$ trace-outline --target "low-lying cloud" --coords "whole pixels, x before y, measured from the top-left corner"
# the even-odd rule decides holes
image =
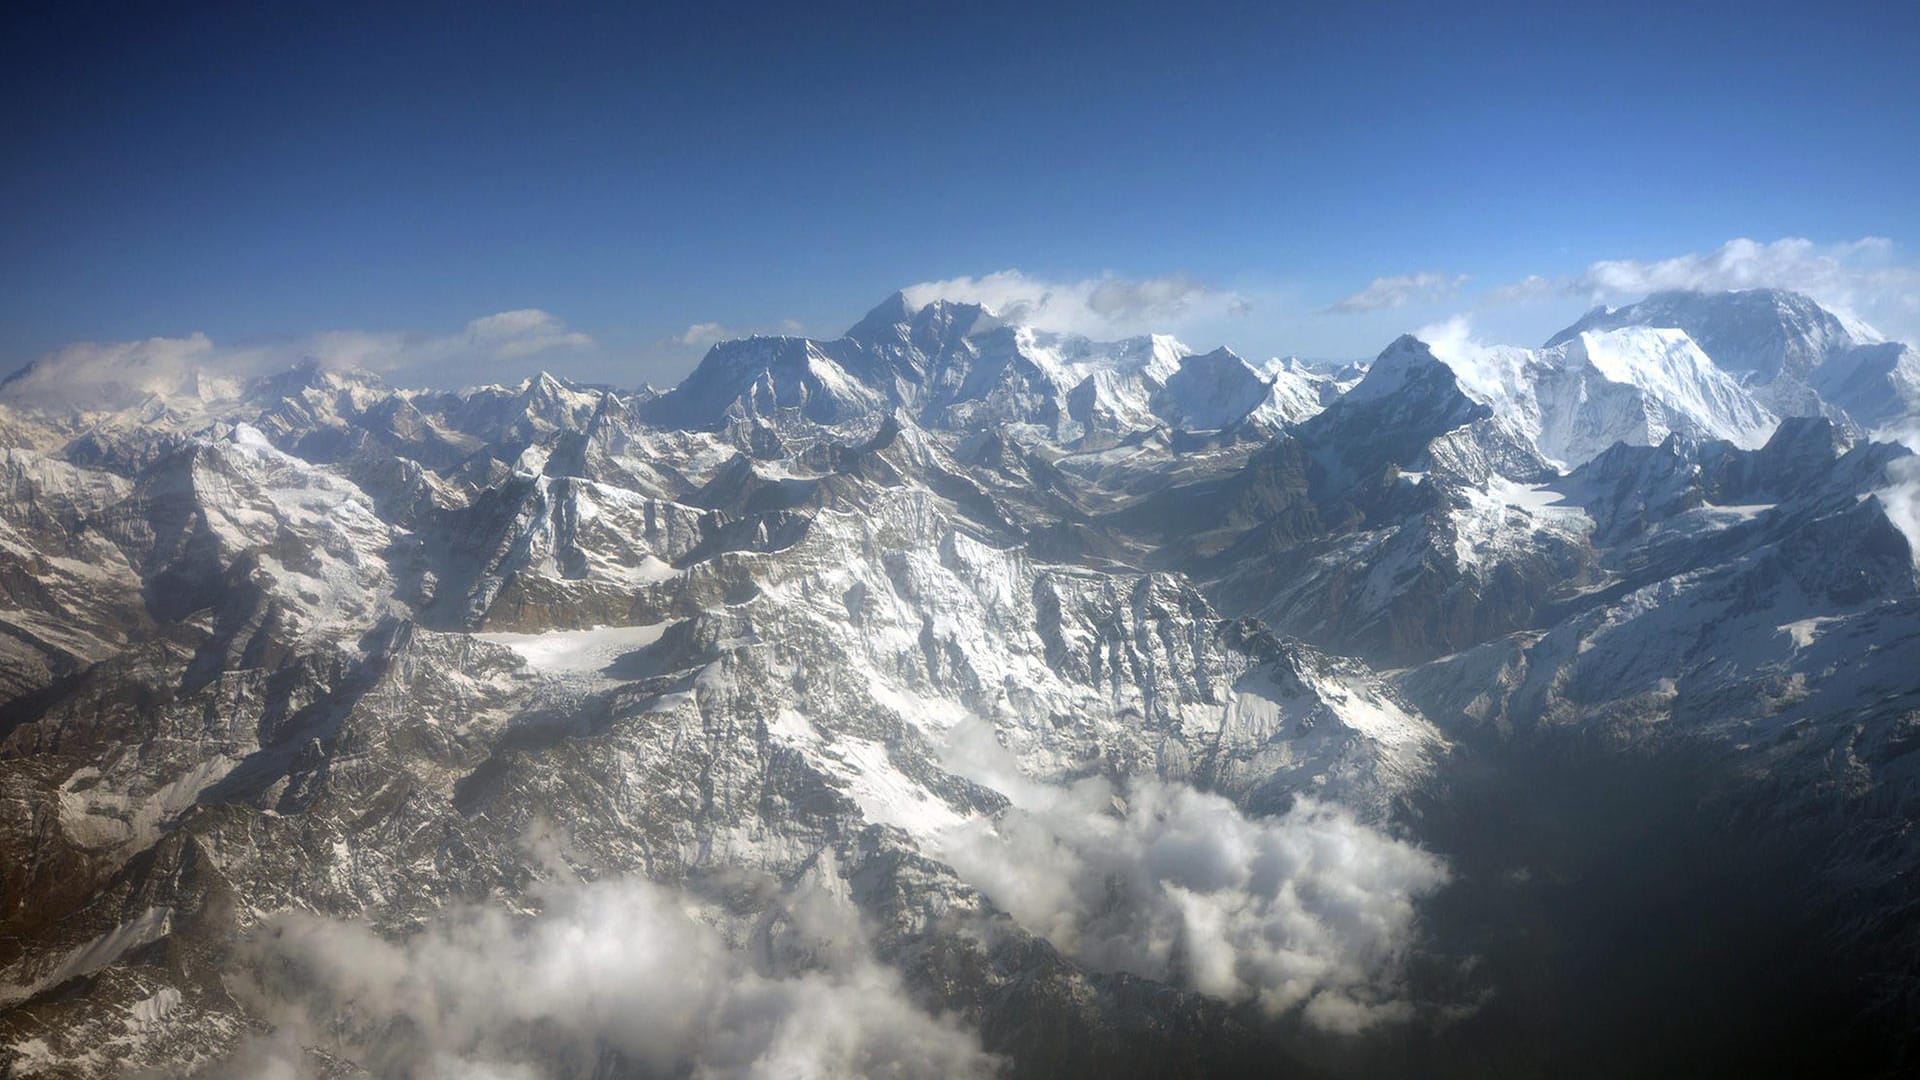
[[[229,1075],[301,1075],[307,1047],[352,1061],[382,1077],[598,1077],[614,1059],[653,1073],[713,1077],[897,1076],[908,1077],[988,1076],[998,1067],[971,1032],[914,1005],[895,972],[874,960],[843,884],[824,860],[753,929],[749,948],[733,948],[718,930],[690,914],[687,895],[637,878],[551,888],[538,915],[516,916],[497,905],[456,907],[404,941],[386,940],[360,924],[299,914],[282,917],[254,944],[242,995],[277,1027],[273,1038],[246,1047],[226,1068]]]
[[[921,306],[939,299],[981,304],[1006,319],[1044,329],[1107,338],[1156,331],[1179,332],[1184,324],[1244,315],[1252,308],[1248,299],[1235,291],[1218,289],[1180,273],[1136,280],[1110,276],[1066,282],[1042,280],[1014,268],[978,277],[967,276],[917,284],[903,290],[910,304]]]
[[[1327,1031],[1352,1032],[1414,1013],[1402,986],[1403,962],[1418,936],[1417,903],[1449,880],[1438,857],[1367,826],[1341,808],[1304,797],[1279,817],[1250,818],[1222,796],[1152,779],[1135,779],[1122,789],[1096,777],[1061,788],[1023,780],[975,738],[951,765],[1007,793],[1015,805],[994,818],[970,822],[950,835],[939,855],[1020,924],[1093,969],[1133,973],[1232,1001],[1256,1001],[1273,1015],[1299,1010],[1306,1021]]]

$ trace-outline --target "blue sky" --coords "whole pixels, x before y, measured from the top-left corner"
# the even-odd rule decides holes
[[[1591,304],[1650,285],[1771,283],[1808,288],[1905,338],[1919,333],[1920,97],[1914,70],[1920,3],[1587,6],[1568,14],[1532,4],[1163,5],[783,7],[717,4],[673,10],[476,5],[207,7],[189,16],[162,7],[11,9],[0,42],[0,366],[11,367],[66,344],[205,334],[222,348],[302,350],[317,340],[357,342],[351,356],[431,382],[514,376],[539,366],[622,383],[672,381],[715,334],[790,329],[831,337],[893,289],[937,280],[1079,330],[1127,332],[1150,324],[1253,355],[1370,356],[1396,333],[1465,312],[1486,338],[1535,342]],[[517,335],[505,346],[468,324],[500,312]]]

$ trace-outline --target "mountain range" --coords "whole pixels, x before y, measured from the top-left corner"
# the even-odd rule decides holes
[[[1901,441],[1920,418],[1920,354],[1800,294],[1666,293],[1588,314],[1537,349],[1400,338],[1366,363],[1257,362],[1156,334],[1107,343],[1006,321],[980,305],[890,297],[836,340],[765,336],[720,343],[673,389],[584,386],[554,375],[459,391],[394,389],[374,374],[309,364],[255,378],[173,366],[80,381],[50,357],[0,386],[0,1076],[1282,1075],[1885,1075],[1920,1065],[1920,463]]]

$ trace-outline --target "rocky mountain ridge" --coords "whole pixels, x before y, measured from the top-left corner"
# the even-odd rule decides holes
[[[1540,949],[1583,949],[1575,899],[1618,886],[1595,867],[1638,815],[1744,853],[1728,881],[1785,859],[1802,874],[1791,912],[1831,961],[1839,1021],[1795,1049],[1898,1065],[1920,1004],[1911,903],[1920,623],[1912,453],[1863,433],[1889,416],[1854,412],[1888,347],[1799,302],[1734,299],[1669,298],[1587,319],[1545,348],[1459,355],[1404,337],[1355,375],[1190,349],[1163,335],[1106,344],[1006,323],[980,306],[890,298],[841,338],[726,341],[666,393],[580,386],[551,375],[463,392],[393,390],[373,376],[307,366],[265,378],[126,385],[94,400],[45,396],[46,369],[1,386],[0,625],[0,1068],[11,1075],[246,1074],[555,1076],[1132,1073],[1365,1075],[1417,1060],[1433,1075],[1533,1066],[1599,1074],[1628,1059],[1572,1052],[1646,1019],[1628,1005],[1571,1028],[1548,1009],[1578,990],[1530,984]],[[1569,760],[1592,775],[1705,761],[1714,783],[1603,815],[1528,792]],[[1706,1022],[1669,1048],[1674,1069],[1773,1060],[1807,1028],[1737,1042]],[[1645,1009],[1749,1024],[1802,1006],[1790,993],[1705,1005],[1643,970]],[[1535,849],[1482,818],[1524,794],[1582,847]],[[1673,932],[1713,943],[1726,911],[1688,897]],[[1789,849],[1742,847],[1755,822],[1791,823]]]

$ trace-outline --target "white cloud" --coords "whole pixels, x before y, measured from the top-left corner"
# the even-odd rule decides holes
[[[584,333],[568,331],[556,316],[538,309],[518,309],[473,320],[466,326],[469,345],[497,359],[514,359],[559,349],[576,349],[590,347],[594,341]]]
[[[1486,352],[1489,347],[1474,336],[1471,315],[1456,314],[1446,319],[1423,326],[1414,331],[1414,336],[1427,345],[1435,357],[1454,366],[1469,365]]]
[[[1906,537],[1916,569],[1920,569],[1920,457],[1905,457],[1890,463],[1887,468],[1890,485],[1875,492],[1885,509],[1889,519]]]
[[[277,1029],[273,1040],[247,1047],[227,1068],[299,1076],[300,1048],[311,1046],[356,1062],[376,1075],[518,1077],[588,1075],[603,1050],[611,1049],[647,1073],[756,1077],[884,1075],[903,1077],[986,1076],[997,1065],[969,1031],[915,1007],[896,973],[873,960],[844,884],[824,858],[769,914],[752,948],[731,948],[720,932],[689,914],[691,897],[641,879],[621,879],[551,888],[540,915],[517,917],[498,906],[453,907],[405,941],[388,941],[359,924],[302,914],[282,916],[250,947],[248,974],[236,987]]]
[[[1253,308],[1249,299],[1239,293],[1214,288],[1181,274],[1139,279],[1106,276],[1067,282],[1048,281],[1011,269],[980,276],[919,283],[903,290],[911,305],[920,306],[940,299],[981,304],[1005,319],[1049,330],[1109,338],[1154,331],[1179,331],[1182,326],[1201,321],[1243,316]]]
[[[1732,290],[1765,287],[1789,288],[1835,302],[1851,299],[1862,284],[1874,279],[1873,268],[1882,265],[1893,249],[1889,239],[1871,237],[1859,240],[1823,246],[1803,238],[1786,238],[1766,244],[1743,238],[1731,240],[1709,254],[1690,253],[1657,261],[1609,260],[1592,263],[1572,285],[1597,300],[1667,290]]]
[[[1419,272],[1411,274],[1376,278],[1363,289],[1336,302],[1327,310],[1331,313],[1351,314],[1405,306],[1412,301],[1443,299],[1453,295],[1468,278],[1464,275],[1452,276],[1431,272]]]
[[[1920,570],[1920,421],[1910,416],[1905,423],[1873,433],[1875,440],[1901,442],[1916,455],[1897,459],[1887,466],[1888,485],[1873,492],[1883,506],[1889,519],[1906,537],[1915,568]]]
[[[258,345],[225,346],[199,332],[183,338],[152,338],[137,342],[70,344],[38,360],[0,391],[6,401],[49,408],[124,408],[151,394],[217,396],[241,379],[282,370],[306,360],[334,369],[361,369],[384,373],[452,373],[471,381],[475,375],[539,355],[582,352],[596,345],[589,335],[568,329],[558,317],[539,309],[519,309],[474,319],[458,332],[441,335],[349,330],[327,331],[301,338]]]
[[[1442,886],[1449,876],[1439,858],[1364,825],[1342,809],[1302,797],[1286,815],[1251,819],[1225,798],[1181,785],[1136,778],[1123,791],[1096,777],[1063,788],[1027,781],[990,737],[957,739],[947,765],[1002,790],[1015,805],[995,818],[972,821],[947,836],[938,854],[1020,924],[1093,969],[1134,973],[1233,1001],[1255,1001],[1275,1015],[1297,1009],[1308,1022],[1328,1030],[1355,1031],[1414,1011],[1401,983],[1401,966],[1416,934],[1415,902]]]

